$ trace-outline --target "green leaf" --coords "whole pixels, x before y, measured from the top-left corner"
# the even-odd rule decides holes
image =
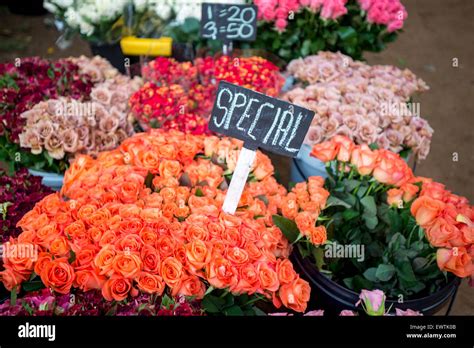
[[[154,175],[150,172],[148,172],[144,182],[146,187],[152,190],[153,192],[153,181]]]
[[[398,264],[397,265],[397,273],[399,277],[408,282],[412,282],[416,281],[416,277],[414,273],[411,265],[409,261],[404,261]]]
[[[201,303],[202,306],[205,311],[209,313],[220,313],[222,309],[225,304],[225,300],[216,296],[210,295],[206,295],[203,299]]]
[[[373,196],[366,196],[360,200],[360,202],[363,206],[364,208],[364,212],[373,216],[376,216],[377,210],[375,201]]]
[[[36,281],[24,282],[22,285],[23,290],[27,292],[36,291],[37,291],[46,287],[45,286],[42,281],[38,280],[40,281]]]
[[[320,271],[325,264],[324,257],[324,251],[322,248],[316,247],[312,247],[312,254],[315,260],[316,266]]]
[[[429,261],[426,258],[422,257],[418,257],[414,259],[412,263],[413,270],[416,272],[418,272],[422,270],[427,266]]]
[[[244,314],[244,313],[241,308],[237,305],[234,305],[230,307],[225,309],[224,312],[225,315],[232,316],[243,316]]]
[[[204,195],[203,191],[201,190],[202,189],[198,187],[195,192],[195,195],[199,197],[203,197]]]
[[[370,281],[375,282],[377,281],[376,273],[377,269],[378,268],[372,267],[370,268],[369,268],[363,273],[364,277]]]
[[[357,36],[357,32],[351,27],[347,27],[340,27],[337,31],[338,36],[344,41],[347,41]]]
[[[390,264],[380,264],[377,268],[375,275],[378,280],[383,281],[389,281],[392,277],[395,274],[396,270],[394,266]]]
[[[305,39],[301,47],[301,54],[302,56],[306,56],[309,55],[311,46],[311,40],[309,39]]]
[[[343,219],[346,221],[353,219],[359,216],[361,214],[358,211],[350,209],[346,210],[345,210],[342,215]]]
[[[378,224],[378,218],[375,216],[373,216],[364,212],[364,214],[362,216],[366,225],[368,229],[372,230],[376,228]]]
[[[293,221],[278,215],[273,215],[272,218],[273,222],[282,232],[291,244],[298,240],[298,238],[300,234],[300,232],[295,222]]]
[[[69,263],[73,263],[75,261],[76,257],[76,255],[74,251],[72,250],[70,250],[70,256],[68,260]]]
[[[328,199],[327,202],[326,207],[333,206],[341,206],[347,208],[351,208],[352,206],[344,201],[336,197],[331,195]]]

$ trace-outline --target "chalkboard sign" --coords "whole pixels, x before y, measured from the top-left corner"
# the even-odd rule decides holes
[[[281,155],[292,157],[296,157],[298,153],[314,116],[314,112],[278,99],[269,97],[260,93],[223,81],[219,85],[209,125],[209,129],[214,132],[230,136],[244,141],[244,146],[249,149],[254,150],[258,148],[262,148]]]
[[[203,3],[202,6],[201,33],[201,37],[216,40],[220,40],[224,42],[237,41],[255,41],[257,32],[256,28],[257,20],[257,7],[253,5],[244,5],[209,3]]]

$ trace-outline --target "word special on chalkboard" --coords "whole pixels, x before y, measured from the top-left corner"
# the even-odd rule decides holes
[[[203,3],[202,6],[201,33],[201,37],[216,40],[220,40],[224,42],[239,41],[255,41],[257,32],[257,7],[253,5],[233,5],[214,3]]]
[[[219,85],[209,125],[211,131],[233,137],[244,141],[244,146],[249,149],[254,150],[258,148],[262,148],[275,153],[291,157],[296,157],[298,153],[314,116],[314,112],[298,106],[227,82],[221,81]]]

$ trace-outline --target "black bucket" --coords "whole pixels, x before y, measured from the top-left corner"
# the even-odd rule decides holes
[[[309,258],[303,258],[300,253],[297,247],[295,247],[292,254],[291,258],[296,270],[301,276],[301,277],[309,282],[311,287],[311,297],[308,310],[320,309],[324,309],[326,314],[337,315],[343,310],[349,310],[363,312],[362,306],[355,306],[359,299],[359,294],[340,285],[319,272]],[[386,309],[391,308],[391,313],[397,308],[404,310],[409,309],[421,312],[424,315],[433,315],[441,310],[451,299],[453,301],[460,283],[460,278],[455,277],[444,287],[437,292],[421,298],[406,300],[400,303],[396,300],[386,299]],[[452,301],[447,311],[451,309]]]
[[[126,72],[125,63],[125,57],[123,53],[121,48],[120,43],[112,44],[105,44],[101,45],[92,43],[90,43],[90,47],[93,55],[98,55],[108,60],[112,65],[114,67],[119,70],[122,74]],[[135,62],[139,58],[133,57],[133,61],[130,61],[131,64]]]

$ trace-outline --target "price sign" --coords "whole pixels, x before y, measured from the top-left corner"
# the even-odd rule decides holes
[[[201,33],[201,37],[208,39],[219,40],[224,42],[239,41],[255,41],[257,32],[256,28],[257,20],[257,7],[253,5],[233,5],[213,3],[203,3],[202,6]]]
[[[227,82],[220,81],[209,125],[209,129],[214,132],[230,136],[244,141],[244,146],[240,154],[226,197],[223,208],[225,212],[234,214],[245,185],[251,167],[255,158],[257,148],[262,148],[275,153],[296,158],[315,113],[306,109]]]

